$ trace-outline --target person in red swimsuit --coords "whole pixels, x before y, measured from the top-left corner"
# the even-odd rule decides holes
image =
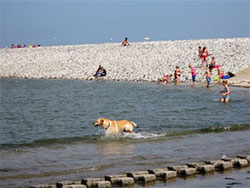
[[[164,86],[165,85],[166,85],[171,77],[172,77],[172,74],[164,74],[162,79],[160,78],[157,79],[157,83],[160,84],[162,81]]]
[[[201,53],[202,62],[202,66],[205,61],[207,66],[208,63],[207,58],[207,57],[212,55],[213,54],[209,54],[208,51],[207,47],[203,47],[202,54]]]

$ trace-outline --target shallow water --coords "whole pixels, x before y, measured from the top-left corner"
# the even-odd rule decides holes
[[[40,184],[41,183],[54,183],[60,180],[77,180],[89,176],[102,176],[106,174],[122,173],[131,170],[146,169],[152,167],[161,167],[173,164],[181,164],[187,162],[218,158],[224,154],[233,155],[249,153],[250,89],[231,87],[230,102],[225,104],[219,102],[222,86],[214,85],[209,89],[199,84],[194,88],[188,85],[175,86],[170,84],[166,86],[149,83],[115,82],[68,80],[34,80],[12,79],[0,79],[1,97],[0,105],[1,143],[1,175],[0,179],[2,187]],[[110,119],[126,119],[135,121],[139,127],[135,129],[133,134],[124,134],[117,137],[106,136],[104,130],[99,127],[94,127],[91,123],[101,116]]]

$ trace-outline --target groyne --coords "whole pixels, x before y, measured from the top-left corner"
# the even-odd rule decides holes
[[[184,164],[175,166],[168,166],[164,168],[158,169],[150,169],[142,171],[136,171],[124,173],[125,174],[105,175],[104,177],[92,178],[87,178],[83,177],[82,180],[76,181],[60,181],[55,184],[51,185],[41,185],[31,186],[28,188],[100,188],[123,187],[133,187],[135,184],[144,186],[153,182],[158,181],[166,181],[170,179],[179,178],[184,178],[190,176],[194,176],[197,174],[205,174],[210,173],[216,171],[223,171],[228,170],[234,168],[242,168],[250,166],[250,155],[238,155],[237,157],[229,158],[225,156],[218,160],[211,160],[203,161],[195,163]]]
[[[13,49],[4,49],[0,50],[0,78],[18,78],[51,79],[72,79],[91,80],[100,64],[106,69],[107,73],[105,80],[122,81],[146,81],[150,82],[155,81],[167,73],[173,74],[176,66],[179,66],[182,71],[181,80],[185,82],[191,81],[190,69],[187,65],[191,64],[196,67],[197,77],[197,81],[201,80],[204,71],[201,67],[201,62],[198,58],[198,47],[206,46],[216,61],[216,65],[221,65],[224,72],[229,71],[235,73],[250,67],[250,38],[234,38],[230,39],[212,39],[192,40],[170,41],[134,42],[129,46],[124,47],[117,43],[95,44],[60,46]],[[210,56],[208,61],[211,61]]]

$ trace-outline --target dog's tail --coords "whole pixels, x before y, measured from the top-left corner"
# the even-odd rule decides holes
[[[132,121],[131,122],[134,127],[138,127],[136,123]]]

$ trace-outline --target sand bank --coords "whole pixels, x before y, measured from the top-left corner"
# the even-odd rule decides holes
[[[201,63],[198,59],[198,46],[206,46],[216,59],[216,64],[221,65],[225,72],[229,71],[235,73],[250,67],[250,38],[235,38],[231,39],[216,39],[169,41],[139,42],[132,42],[130,46],[123,47],[118,43],[93,44],[62,46],[42,47],[30,49],[29,48],[17,49],[4,49],[0,50],[0,78],[24,78],[47,79],[79,79],[86,80],[93,79],[93,76],[100,63],[107,71],[107,76],[103,79],[107,80],[124,81],[155,81],[164,74],[174,72],[176,66],[179,65],[182,71],[181,80],[185,82],[191,81],[191,75],[188,66],[190,63],[196,67],[197,75],[197,81],[201,80],[204,71],[201,67]],[[213,73],[217,74],[217,70]],[[209,62],[212,60],[209,58]]]
[[[229,85],[235,86],[248,87],[249,89],[250,85],[250,67],[248,68],[247,68],[235,74],[237,75],[229,80]]]

